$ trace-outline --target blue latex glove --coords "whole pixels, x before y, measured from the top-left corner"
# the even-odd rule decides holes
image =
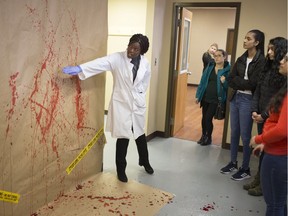
[[[76,75],[81,72],[82,72],[82,70],[80,66],[78,65],[76,66],[67,66],[62,69],[63,73],[71,75]]]

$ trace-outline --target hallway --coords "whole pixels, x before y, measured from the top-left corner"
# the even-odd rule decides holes
[[[200,105],[195,103],[195,98],[197,87],[198,86],[187,86],[187,98],[185,112],[184,127],[177,132],[174,137],[181,139],[193,141],[198,141],[202,134],[201,128],[202,110],[200,107]],[[221,146],[222,141],[222,137],[224,125],[224,120],[215,120],[214,118],[213,123],[214,127],[212,135],[212,144],[216,145]]]
[[[148,142],[150,161],[155,171],[153,175],[146,174],[143,168],[138,166],[138,157],[136,145],[134,140],[130,140],[127,156],[127,166],[126,173],[129,180],[133,180],[171,193],[175,195],[171,203],[165,205],[156,216],[247,216],[264,215],[266,206],[263,197],[255,197],[248,195],[246,191],[242,189],[244,183],[250,182],[252,178],[239,182],[230,179],[231,174],[225,175],[218,171],[229,161],[230,150],[222,149],[217,145],[201,146],[195,142],[174,138],[161,138],[157,137]],[[104,148],[103,172],[109,172],[116,176],[115,161],[115,145],[116,139],[111,138],[110,133],[106,133],[107,143]],[[251,173],[253,177],[256,173],[258,161],[256,157],[251,157]],[[239,163],[242,163],[242,153],[239,153]]]

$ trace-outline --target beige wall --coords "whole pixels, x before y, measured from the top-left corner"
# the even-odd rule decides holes
[[[159,72],[159,67],[163,64],[162,59],[163,51],[162,47],[166,45],[162,43],[164,35],[163,34],[164,12],[163,8],[165,8],[166,0],[156,0],[154,7],[154,13],[151,13],[154,17],[153,22],[153,33],[150,35],[153,39],[153,43],[151,47],[151,79],[150,84],[149,99],[147,125],[147,135],[148,135],[158,130],[157,125],[157,117],[158,113],[156,111],[159,106],[164,110],[166,109],[166,104],[163,104],[160,99],[158,93],[159,89],[159,82],[162,82],[162,78]],[[152,10],[150,9],[147,11],[149,15]]]
[[[190,56],[190,63],[189,67],[191,72],[191,76],[188,76],[188,84],[199,84],[202,74],[203,65],[202,60],[202,56],[204,52],[206,52],[212,43],[216,42],[220,48],[225,50],[226,48],[227,30],[230,28],[234,29],[235,17],[236,9],[191,9],[192,14],[193,12],[192,25]]]

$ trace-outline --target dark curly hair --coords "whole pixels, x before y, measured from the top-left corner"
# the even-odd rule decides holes
[[[135,34],[130,38],[128,46],[136,42],[138,42],[140,45],[141,49],[140,54],[143,55],[148,51],[149,47],[149,40],[147,36],[140,34]]]
[[[266,58],[266,62],[264,68],[264,69],[260,75],[260,80],[263,81],[264,77],[268,75],[269,77],[269,85],[277,88],[281,88],[287,81],[287,77],[282,75],[278,72],[279,68],[280,62],[286,54],[287,52],[287,39],[286,39],[282,37],[275,37],[269,41],[269,45],[273,45],[274,56],[274,60],[269,59],[269,56],[267,52]]]

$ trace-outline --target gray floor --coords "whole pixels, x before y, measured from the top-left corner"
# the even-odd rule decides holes
[[[130,140],[127,157],[128,164],[126,171],[128,178],[139,182],[171,193],[175,195],[171,203],[164,206],[157,215],[162,216],[166,215],[173,216],[211,216],[234,216],[265,215],[265,203],[262,197],[255,197],[248,195],[246,191],[242,189],[243,184],[250,182],[252,178],[238,182],[230,179],[231,175],[224,175],[219,172],[220,168],[229,162],[229,151],[213,145],[207,146],[201,146],[194,142],[173,138],[155,138],[148,143],[150,162],[155,171],[153,175],[146,174],[143,168],[138,166],[138,157],[136,145],[134,140]],[[116,175],[115,166],[115,139],[111,138],[110,133],[106,133],[107,143],[104,149],[104,172],[110,172]],[[251,156],[251,167],[252,177],[256,172],[258,163],[256,158]],[[239,153],[239,162],[242,163],[242,153]]]

